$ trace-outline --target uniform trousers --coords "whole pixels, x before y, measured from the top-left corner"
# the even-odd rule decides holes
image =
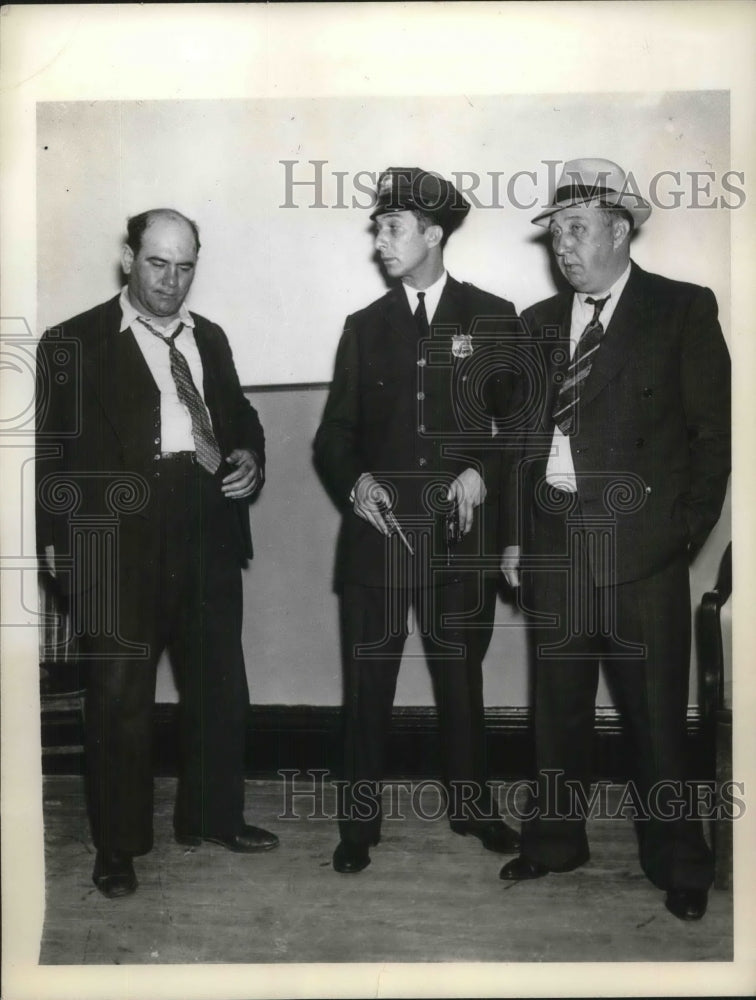
[[[434,688],[442,744],[443,776],[449,798],[448,811],[452,824],[492,817],[492,808],[485,779],[484,712],[481,663],[491,639],[496,590],[496,577],[472,571],[458,574],[444,584],[427,587],[388,588],[345,584],[341,594],[342,645],[345,669],[345,789],[340,812],[341,840],[358,844],[378,843],[381,827],[380,782],[384,775],[387,742],[399,668],[408,631],[408,609],[413,607]]]
[[[238,541],[234,538],[228,502],[219,491],[223,470],[211,477],[184,452],[175,459],[162,461],[152,482],[158,526],[152,525],[153,552],[139,554],[121,547],[114,575],[119,639],[146,644],[146,656],[136,659],[122,656],[121,641],[110,655],[101,634],[84,636],[83,650],[97,657],[90,661],[85,711],[87,792],[93,839],[97,850],[138,855],[150,851],[153,841],[153,784],[152,745],[156,668],[162,652],[168,650],[179,695],[180,766],[173,825],[179,834],[231,836],[243,825],[244,789],[244,742],[248,703],[248,690],[241,642],[242,596]],[[100,582],[92,595],[82,596],[93,607],[105,607],[109,598]]]
[[[635,769],[633,789],[629,789],[628,811],[636,820],[641,868],[659,889],[707,889],[713,878],[712,858],[703,836],[702,825],[686,804],[685,784],[687,777],[686,733],[691,635],[689,571],[686,552],[646,578],[612,586],[595,586],[589,565],[588,549],[597,539],[585,530],[572,531],[570,546],[565,545],[569,527],[565,516],[538,512],[542,553],[544,536],[553,538],[555,554],[571,551],[570,566],[523,572],[523,602],[532,615],[531,631],[535,668],[535,732],[538,796],[536,817],[523,824],[523,855],[552,870],[567,870],[588,858],[585,815],[593,769],[594,712],[600,661],[630,738]]]

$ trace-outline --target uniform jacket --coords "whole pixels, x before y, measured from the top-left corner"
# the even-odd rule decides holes
[[[160,472],[160,394],[131,330],[119,332],[122,314],[117,297],[45,332],[37,349],[37,548],[53,543],[57,559],[71,555],[70,532],[71,522],[118,516],[120,553],[128,562],[141,561],[146,568],[156,557],[158,544],[153,485]],[[264,435],[256,412],[242,393],[228,341],[221,327],[194,313],[194,335],[203,364],[203,391],[222,456],[239,447],[256,451],[263,469],[265,458]],[[240,561],[253,556],[247,502],[229,500],[229,515],[237,526],[238,554]]]
[[[458,554],[498,554],[498,502],[501,474],[501,450],[491,425],[506,413],[513,376],[511,366],[512,342],[520,325],[511,303],[449,276],[433,319],[430,338],[424,341],[419,334],[403,288],[397,287],[348,319],[337,352],[333,381],[314,445],[316,462],[325,483],[344,515],[337,557],[336,580],[377,586],[385,583],[386,542],[383,536],[353,512],[350,494],[360,474],[370,471],[391,492],[395,515],[404,529],[423,524],[433,526],[433,556],[444,561],[446,550],[443,538],[443,497],[451,481],[468,466],[478,469],[489,491],[484,505],[476,511],[476,526],[454,551]]]
[[[582,517],[593,522],[608,515],[616,527],[616,558],[612,565],[595,562],[592,575],[599,585],[644,579],[690,546],[700,544],[720,516],[730,469],[730,360],[718,321],[716,299],[709,289],[647,273],[635,264],[617,305],[580,396],[577,430],[570,440]],[[530,367],[538,373],[529,400],[521,400],[521,413],[530,412],[523,426],[520,464],[510,481],[510,504],[516,506],[517,516],[510,522],[519,529],[510,541],[520,541],[524,555],[542,555],[535,515],[539,484],[544,477],[554,426],[551,416],[569,335],[573,293],[558,294],[524,311],[523,320],[530,333]]]

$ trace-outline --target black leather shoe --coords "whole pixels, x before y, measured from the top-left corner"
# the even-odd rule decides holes
[[[200,845],[203,841],[217,844],[235,853],[254,853],[270,850],[278,846],[279,840],[276,835],[261,828],[244,824],[240,832],[228,837],[205,835],[195,835],[176,832],[175,839],[180,845],[196,847]]]
[[[131,856],[117,853],[107,854],[97,851],[93,873],[93,881],[98,890],[109,899],[119,898],[135,893],[138,884],[132,862]]]
[[[509,827],[503,820],[498,820],[452,826],[453,832],[461,836],[469,835],[477,838],[485,848],[491,851],[504,854],[515,853],[520,850],[520,835]]]
[[[370,863],[369,847],[365,844],[357,844],[340,841],[333,854],[333,868],[340,873],[357,873],[365,869]]]
[[[499,875],[499,879],[510,881],[531,880],[543,877],[549,872],[549,869],[524,857],[522,854],[507,862],[502,868]]]
[[[707,889],[671,889],[667,891],[665,904],[667,909],[677,918],[684,921],[693,921],[701,919],[706,912],[708,897]]]

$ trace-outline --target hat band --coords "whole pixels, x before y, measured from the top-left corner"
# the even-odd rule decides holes
[[[556,190],[554,198],[554,205],[564,201],[570,202],[581,201],[588,201],[608,195],[617,195],[619,192],[602,184],[598,183],[589,186],[580,182],[574,182],[560,187]]]

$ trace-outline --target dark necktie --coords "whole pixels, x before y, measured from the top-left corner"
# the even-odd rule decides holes
[[[609,296],[599,300],[588,297],[585,301],[595,307],[592,318],[586,326],[576,346],[575,352],[559,390],[552,413],[553,419],[564,435],[569,436],[575,432],[576,414],[579,403],[581,388],[591,369],[596,351],[599,346],[605,330],[598,317]]]
[[[190,415],[197,459],[200,465],[212,475],[216,472],[221,463],[221,455],[205,405],[195,385],[186,359],[176,346],[175,341],[183,329],[185,324],[181,323],[171,337],[165,337],[140,316],[139,321],[153,334],[168,344],[171,373],[175,383],[179,399],[186,407]]]
[[[414,313],[414,317],[418,331],[421,337],[428,337],[430,334],[429,324],[425,304],[425,292],[418,292],[418,304]]]

